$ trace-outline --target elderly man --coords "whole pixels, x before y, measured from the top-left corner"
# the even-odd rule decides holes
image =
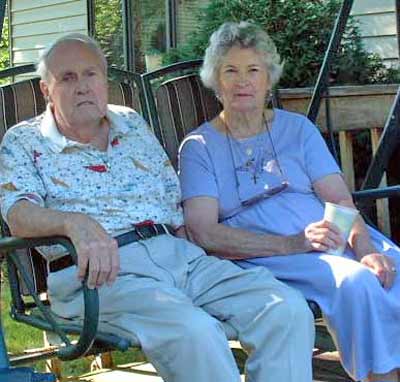
[[[61,316],[75,318],[82,316],[81,281],[87,271],[89,287],[99,287],[101,324],[129,338],[138,337],[144,352],[166,382],[228,382],[239,381],[240,377],[221,324],[222,320],[236,330],[243,347],[249,354],[247,364],[248,380],[256,382],[311,382],[311,355],[313,344],[313,320],[305,302],[299,294],[275,280],[266,269],[243,270],[232,263],[208,256],[198,247],[172,235],[172,225],[176,230],[182,223],[178,179],[165,154],[141,117],[132,110],[107,104],[106,60],[95,41],[83,35],[72,34],[57,40],[41,57],[38,68],[41,79],[41,89],[48,102],[47,110],[39,117],[20,124],[9,130],[3,140],[0,153],[1,212],[14,235],[28,237],[63,235],[70,238],[78,252],[78,268],[64,263],[55,249],[45,249],[44,254],[49,257],[49,293],[54,310]],[[117,249],[116,235],[126,244]],[[145,239],[139,232],[144,231],[153,237]],[[152,230],[148,226],[150,220],[158,223]],[[136,226],[138,233],[130,232]]]

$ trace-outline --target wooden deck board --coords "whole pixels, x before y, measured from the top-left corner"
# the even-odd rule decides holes
[[[145,382],[164,382],[161,378],[155,374],[155,371],[151,364],[147,363],[133,363],[131,364],[121,365],[112,369],[105,369],[83,375],[77,379],[63,379],[63,382]],[[349,378],[344,377],[338,369],[337,376],[333,376],[337,373],[332,369],[335,367],[331,361],[329,361],[329,355],[327,360],[318,358],[317,362],[314,362],[314,370],[315,378],[312,382],[350,382]],[[244,382],[244,377],[242,374],[242,381]]]

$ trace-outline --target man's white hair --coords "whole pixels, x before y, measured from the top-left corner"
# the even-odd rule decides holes
[[[107,61],[105,56],[103,52],[98,44],[96,40],[89,36],[79,33],[71,33],[63,36],[57,39],[41,53],[36,68],[36,73],[40,76],[42,80],[48,80],[48,64],[54,49],[61,45],[68,42],[79,42],[83,44],[93,51],[99,58],[104,68],[105,73],[107,70]]]

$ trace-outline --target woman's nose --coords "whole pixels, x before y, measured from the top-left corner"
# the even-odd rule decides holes
[[[247,85],[249,81],[248,77],[246,73],[239,73],[237,79],[237,84],[242,86]]]

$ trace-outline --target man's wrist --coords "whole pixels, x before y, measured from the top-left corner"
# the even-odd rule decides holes
[[[63,231],[65,235],[65,236],[70,237],[77,228],[79,229],[79,225],[78,221],[81,214],[82,213],[72,212],[64,212],[63,223]]]

